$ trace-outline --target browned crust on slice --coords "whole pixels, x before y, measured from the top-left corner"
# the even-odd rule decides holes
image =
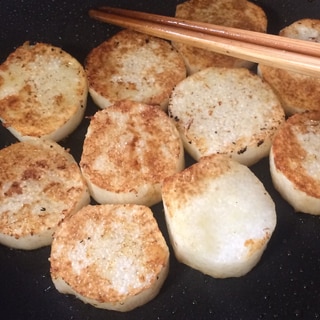
[[[232,170],[231,164],[232,164],[228,158],[220,155],[212,155],[210,156],[201,158],[197,163],[176,174],[170,176],[165,179],[162,188],[162,192],[166,197],[166,205],[168,208],[168,213],[169,215],[187,205],[186,204],[191,200],[205,194],[209,184],[212,179],[217,179]]]
[[[16,143],[0,151],[0,161],[1,165],[0,176],[0,232],[3,236],[22,241],[19,245],[17,241],[17,246],[23,247],[23,239],[25,238],[41,236],[42,234],[53,233],[59,221],[69,214],[77,210],[83,205],[89,203],[89,194],[85,183],[78,166],[70,154],[67,153],[64,149],[53,142],[45,141],[36,140]],[[52,239],[48,239],[46,244],[50,243]]]
[[[320,110],[320,95],[319,91],[320,83],[320,78],[313,77],[285,70],[273,68],[265,65],[259,65],[260,71],[264,80],[269,83],[278,96],[286,113],[289,115],[300,112],[316,110]]]
[[[169,259],[169,250],[150,209],[144,206],[132,205],[99,205],[97,206],[87,206],[75,214],[65,219],[55,233],[50,259],[51,265],[51,275],[54,281],[61,279],[69,285],[78,296],[91,302],[98,306],[123,311],[132,300],[157,285],[156,293],[160,290],[159,280],[162,284],[166,276],[159,279],[161,272],[168,267]],[[145,303],[155,296],[143,297],[141,304]]]
[[[47,137],[56,140],[60,140],[67,134],[74,130],[81,120],[86,106],[87,90],[88,90],[86,76],[83,68],[78,61],[60,48],[44,43],[37,43],[33,45],[28,42],[26,42],[9,55],[7,59],[0,67],[0,117],[5,126],[12,129],[14,134],[20,141],[24,136],[39,137]],[[58,135],[57,139],[53,138],[57,131],[67,125],[71,121],[70,128],[64,128],[63,136]],[[74,124],[71,120],[75,117]]]
[[[295,113],[300,112],[316,110],[320,110],[320,77],[314,77],[290,71],[275,68],[259,64],[259,68],[258,70],[261,75],[272,87],[277,94],[287,115],[291,115]],[[282,29],[279,33],[282,36],[309,41],[320,42],[320,19],[301,19]]]
[[[238,28],[262,32],[266,32],[267,26],[267,19],[263,10],[258,6],[250,2],[243,0],[214,0],[190,0],[177,5],[175,16],[179,18]],[[239,59],[190,46],[180,43],[174,41],[174,45],[184,58],[190,74],[205,68],[213,66],[224,67],[233,67],[250,66],[252,63]]]
[[[183,156],[183,148],[178,131],[165,113],[157,107],[128,101],[123,101],[99,111],[92,117],[84,143],[80,166],[84,175],[88,181],[102,189],[116,194],[127,193],[132,193],[134,198],[139,193],[139,189],[145,187],[153,189],[152,193],[156,192],[164,178],[182,169],[184,165]],[[159,188],[159,192],[160,202],[161,197]]]
[[[318,171],[313,172],[312,169],[313,164],[317,165],[318,159],[318,155],[312,152],[312,149],[318,150],[319,146],[317,140],[320,133],[320,111],[313,111],[292,115],[278,131],[274,139],[272,147],[273,158],[276,170],[280,171],[293,185],[295,189],[299,190],[312,197],[316,198],[320,198],[320,177]]]
[[[97,104],[102,108],[112,104],[119,100],[127,99],[149,104],[163,106],[167,104],[170,94],[174,86],[186,76],[186,69],[182,58],[171,45],[168,41],[129,30],[123,30],[118,33],[92,50],[89,54],[86,60],[85,67],[89,82],[89,88],[94,91],[100,96],[106,99],[106,105]]]

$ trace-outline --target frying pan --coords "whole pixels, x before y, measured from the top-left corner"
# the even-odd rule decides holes
[[[98,309],[83,303],[74,297],[58,293],[52,284],[49,272],[49,261],[50,247],[30,251],[14,250],[0,245],[0,318],[5,320],[58,319],[96,319],[276,319],[320,319],[320,218],[296,212],[284,201],[274,189],[271,182],[267,157],[251,168],[261,181],[276,203],[278,220],[276,229],[261,260],[251,272],[241,278],[216,279],[209,277],[178,262],[171,249],[170,273],[159,295],[149,303],[128,313],[121,313]],[[75,1],[59,0],[0,0],[0,63],[2,63],[10,52],[27,40],[47,42],[61,47],[82,62],[90,50],[120,29],[88,18],[88,9],[102,5],[115,6],[173,16],[177,1],[142,0],[136,1],[106,0],[102,1],[88,0]],[[262,0],[254,2],[262,6],[268,16],[270,33],[276,33],[285,26],[300,18],[320,18],[320,0]],[[70,149],[76,160],[80,160],[82,143],[88,124],[89,119],[84,119],[79,128],[60,144]],[[168,242],[168,236],[164,220],[162,203],[151,208]],[[2,126],[0,132],[0,149],[16,141]],[[89,97],[86,115],[91,115],[98,109]]]

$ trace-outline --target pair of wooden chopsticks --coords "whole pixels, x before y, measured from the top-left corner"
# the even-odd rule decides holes
[[[108,7],[99,7],[101,8],[89,10],[89,16],[100,21],[132,29],[136,31],[173,41],[185,43],[185,44],[238,58],[268,65],[275,67],[298,72],[308,75],[320,77],[320,43],[295,39],[268,34],[193,21],[123,9]]]

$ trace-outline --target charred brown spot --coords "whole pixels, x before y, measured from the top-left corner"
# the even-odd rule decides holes
[[[258,147],[264,143],[264,140],[259,140],[257,144]]]
[[[236,153],[241,154],[242,154],[247,151],[247,147],[245,147],[241,149]]]
[[[57,167],[57,169],[64,170],[67,168],[65,163],[61,164],[60,163]]]
[[[3,193],[6,195],[4,196],[8,196],[10,197],[15,194],[22,194],[22,189],[19,183],[20,182],[13,182],[7,192]]]
[[[41,178],[41,174],[40,171],[34,168],[29,168],[24,171],[22,176],[22,180],[39,180]]]
[[[36,166],[40,168],[46,169],[50,167],[49,166],[46,160],[39,160],[35,162]]]
[[[6,104],[8,105],[10,109],[15,110],[17,110],[19,108],[21,101],[18,96],[12,95],[14,96],[10,96],[5,99],[6,100]]]

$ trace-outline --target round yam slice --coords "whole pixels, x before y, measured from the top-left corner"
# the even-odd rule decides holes
[[[160,106],[164,111],[167,107],[168,101],[172,90],[176,84],[186,77],[186,68],[183,60],[181,56],[171,45],[168,41],[136,32],[131,30],[125,29],[115,35],[92,50],[89,54],[86,60],[85,67],[89,82],[89,92],[95,103],[101,108],[105,108],[120,100],[132,100],[138,102]]]
[[[88,189],[77,164],[72,156],[64,149],[55,142],[36,138],[29,138],[28,140],[10,145],[0,151],[0,243],[13,248],[30,250],[51,244],[53,233],[60,220],[77,211],[83,206],[88,204],[90,199]]]
[[[320,131],[320,111],[309,111],[311,112],[298,113],[289,117],[285,124],[280,128],[274,138],[270,154],[270,168],[272,180],[275,187],[286,201],[297,211],[316,215],[320,215],[320,166],[319,162],[320,156],[320,143],[319,139]]]
[[[238,162],[250,166],[269,154],[273,136],[279,126],[285,119],[284,111],[277,97],[269,85],[262,81],[260,77],[243,68],[217,68],[213,67],[198,72],[187,78],[178,84],[173,91],[169,104],[168,111],[169,115],[175,122],[184,144],[186,150],[196,160],[211,154],[225,154]]]
[[[266,32],[267,28],[267,16],[261,7],[249,1],[243,0],[188,0],[177,5],[175,15],[178,18],[208,23],[260,32]],[[174,41],[173,45],[179,52],[183,56],[187,69],[189,75],[209,67],[250,67],[254,64],[252,62],[213,52]]]
[[[172,176],[165,179],[162,190],[165,216],[171,243],[178,260],[195,269],[216,278],[238,277],[246,274],[258,263],[276,226],[276,215],[274,203],[262,184],[249,168],[222,155],[213,155],[202,158],[199,162]]]
[[[31,44],[27,42],[15,50],[0,67],[0,120],[17,139],[21,141],[29,137],[40,137],[56,141],[60,141],[76,129],[83,117],[86,106],[88,89],[86,74],[81,64],[74,58],[60,48],[44,43]]]
[[[176,128],[165,112],[158,107],[130,101],[121,101],[105,109],[98,111],[92,118],[85,139],[80,164],[81,169],[90,189],[91,196],[99,203],[128,203],[143,204],[149,206],[161,201],[161,184],[164,178],[183,169],[184,165],[184,153],[182,141]]]
[[[320,110],[320,77],[314,77],[291,71],[271,67],[260,64],[258,66],[258,72],[264,80],[269,83],[277,94],[287,115],[289,116],[296,113],[300,113],[305,111]],[[284,28],[280,31],[280,35],[286,37],[309,41],[320,42],[320,19],[301,19]]]
[[[150,209],[144,206],[134,205],[100,205],[92,206],[88,205],[73,215],[68,217],[60,224],[55,233],[50,258],[52,279],[57,290],[62,293],[75,295],[84,302],[99,308],[121,311],[129,311],[148,302],[158,294],[167,276],[169,268],[169,250]]]

